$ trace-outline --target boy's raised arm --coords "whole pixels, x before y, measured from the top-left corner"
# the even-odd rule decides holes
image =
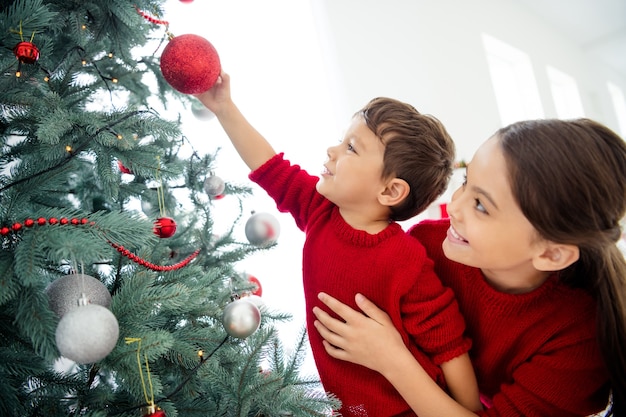
[[[253,172],[277,153],[270,144],[246,119],[232,100],[230,92],[230,76],[223,71],[214,86],[209,90],[196,96],[206,107],[214,113],[242,159]]]

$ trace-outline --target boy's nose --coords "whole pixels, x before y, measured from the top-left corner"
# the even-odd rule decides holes
[[[332,159],[334,154],[337,147],[338,146],[331,146],[327,148],[327,155],[329,159]]]

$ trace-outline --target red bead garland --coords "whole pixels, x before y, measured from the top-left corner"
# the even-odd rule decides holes
[[[60,219],[53,217],[47,219],[43,217],[39,217],[36,221],[29,218],[22,223],[16,222],[11,227],[5,226],[0,227],[0,236],[6,236],[13,232],[15,233],[21,231],[23,227],[32,228],[35,224],[42,226],[47,224],[54,225],[58,224],[63,225],[86,225],[95,226],[95,222],[91,222],[86,218],[73,218],[69,219],[64,217]],[[189,264],[194,259],[199,255],[200,249],[195,251],[185,259],[173,265],[156,265],[134,254],[122,246],[110,241],[106,241],[121,254],[134,262],[151,270],[162,272],[177,270],[182,268]]]
[[[149,269],[162,272],[166,271],[170,271],[180,269],[190,263],[200,252],[200,250],[196,250],[190,255],[179,263],[171,265],[165,265],[165,266],[153,264],[146,260],[139,257],[131,252],[127,249],[122,246],[109,241],[108,243],[120,253],[134,262]]]
[[[52,217],[48,219],[41,217],[36,220],[36,221],[30,218],[25,219],[23,223],[17,222],[13,223],[10,228],[6,226],[0,227],[0,235],[5,236],[11,232],[18,232],[23,229],[23,227],[31,228],[36,224],[42,226],[47,224],[54,225],[59,223],[65,225],[70,223],[73,225],[83,225],[88,223],[88,219],[84,218],[80,219],[74,218],[70,219],[64,218],[59,219]]]
[[[137,12],[145,19],[150,22],[154,24],[156,24],[168,26],[169,22],[166,20],[161,20],[154,17],[143,11],[138,8],[136,8]]]

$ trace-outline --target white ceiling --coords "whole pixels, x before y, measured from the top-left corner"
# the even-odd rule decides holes
[[[569,38],[573,39],[585,50],[596,56],[622,75],[626,80],[626,0],[514,0],[535,14]]]

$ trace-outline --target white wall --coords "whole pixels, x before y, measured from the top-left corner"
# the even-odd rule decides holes
[[[344,119],[375,95],[387,95],[410,102],[423,112],[433,114],[444,122],[456,143],[459,158],[470,159],[476,147],[500,126],[500,122],[480,34],[484,32],[530,54],[546,117],[556,117],[545,67],[550,65],[572,76],[577,80],[586,116],[598,120],[619,132],[617,120],[605,82],[611,81],[626,91],[626,75],[614,72],[571,41],[511,0],[436,0],[311,0],[318,22],[329,77],[336,89],[337,113]]]

